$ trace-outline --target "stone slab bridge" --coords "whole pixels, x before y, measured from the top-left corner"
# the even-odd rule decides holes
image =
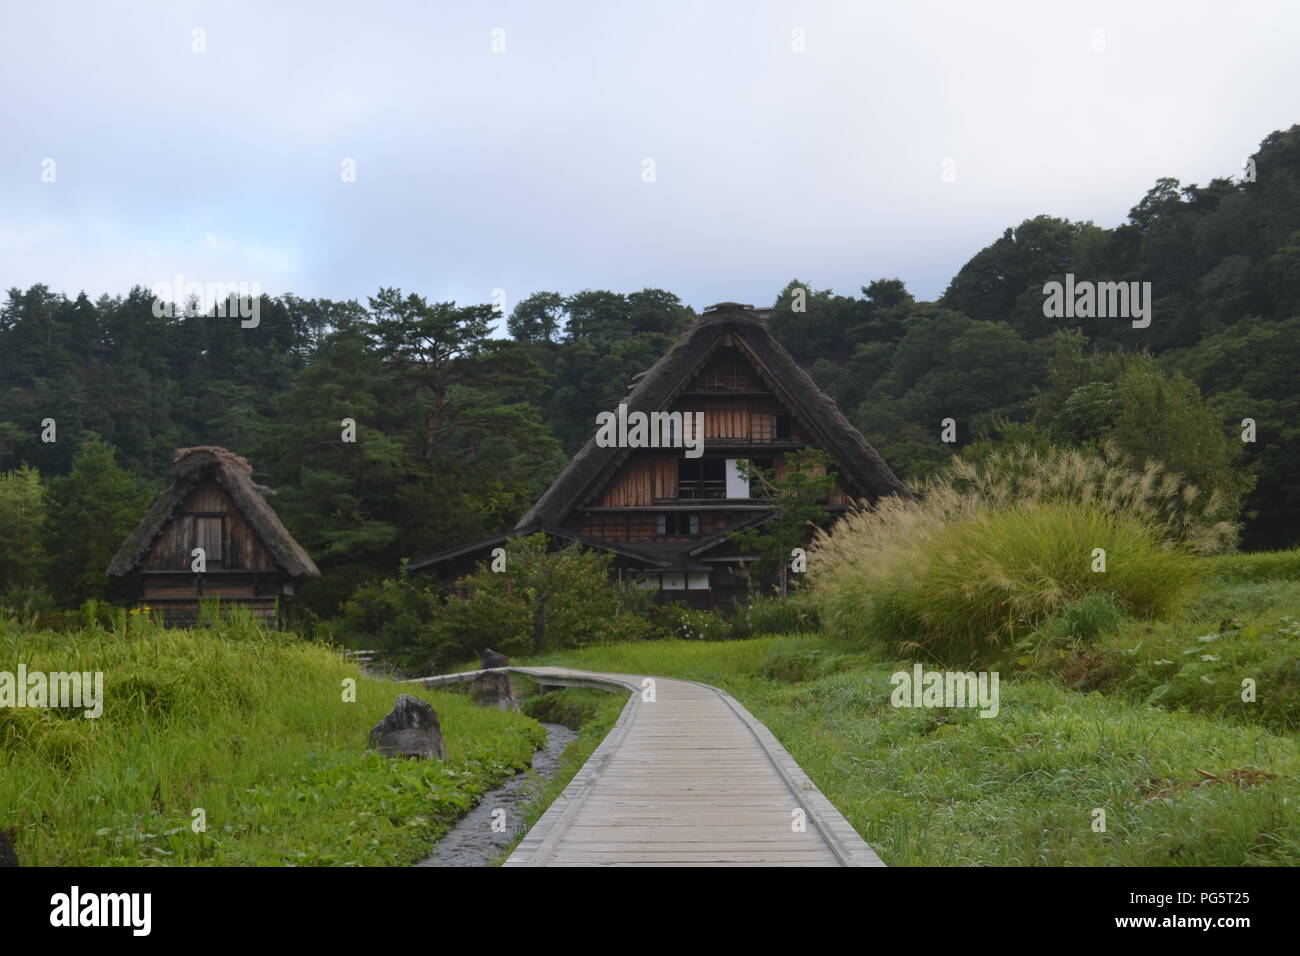
[[[555,802],[548,808],[507,860],[505,866],[884,866],[878,856],[811,781],[770,731],[728,694],[717,688],[688,680],[583,671],[568,668],[511,666],[498,669],[525,675],[545,688],[584,687],[631,694],[616,724]],[[471,680],[486,670],[411,680],[429,687]]]

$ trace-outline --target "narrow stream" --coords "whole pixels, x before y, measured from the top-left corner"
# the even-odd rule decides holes
[[[524,791],[530,780],[550,778],[556,772],[562,752],[577,736],[577,732],[559,724],[543,723],[548,735],[545,746],[536,751],[533,758],[533,773],[521,773],[511,778],[500,787],[484,795],[480,802],[439,841],[430,856],[414,865],[436,867],[463,867],[484,866],[509,843],[521,822],[518,817],[520,803],[528,798]],[[493,831],[493,812],[504,809],[504,831]]]

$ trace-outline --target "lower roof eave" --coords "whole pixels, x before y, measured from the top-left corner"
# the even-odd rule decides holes
[[[411,561],[407,566],[409,570],[421,570],[458,558],[469,557],[501,545],[514,538],[537,533],[544,533],[552,537],[574,542],[595,550],[603,550],[646,565],[647,569],[663,569],[667,565],[664,560],[638,551],[620,544],[586,537],[567,530],[539,525],[514,528],[507,532],[452,549]]]

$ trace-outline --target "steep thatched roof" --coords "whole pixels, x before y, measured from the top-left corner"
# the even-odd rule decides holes
[[[148,514],[122,545],[107,571],[109,576],[118,577],[132,573],[148,553],[160,534],[199,483],[210,475],[230,496],[279,567],[294,578],[320,578],[320,572],[312,560],[287,531],[265,499],[268,489],[253,482],[251,465],[244,458],[218,446],[199,446],[176,450],[170,484],[156,499]]]
[[[708,310],[685,332],[671,350],[642,375],[624,401],[630,411],[665,411],[730,332],[756,359],[768,386],[790,410],[817,445],[828,451],[850,495],[872,501],[889,494],[909,495],[905,487],[879,455],[770,333],[758,318],[759,311],[736,303],[723,303]],[[628,454],[628,449],[598,447],[594,434],[518,525],[558,524],[590,495],[598,481]]]

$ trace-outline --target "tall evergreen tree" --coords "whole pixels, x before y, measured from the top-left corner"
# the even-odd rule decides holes
[[[127,472],[117,464],[113,447],[96,437],[89,437],[78,446],[69,475],[51,480],[49,486],[46,533],[49,572],[47,576],[54,594],[65,604],[76,605],[89,598],[103,598],[122,595],[116,585],[111,589],[105,570],[124,540],[144,516],[149,499]]]

